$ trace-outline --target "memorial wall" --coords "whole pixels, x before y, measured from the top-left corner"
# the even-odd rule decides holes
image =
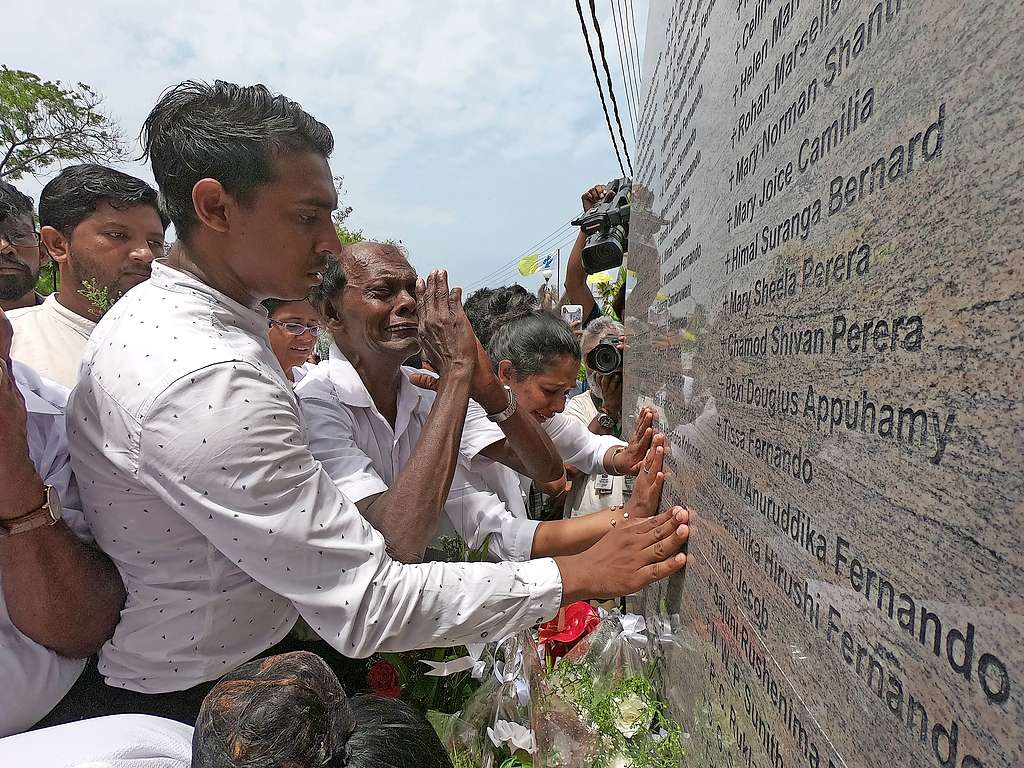
[[[638,278],[628,304],[627,401],[655,406],[672,446],[670,497],[695,509],[686,575],[642,595],[644,608],[678,614],[683,642],[658,646],[668,662],[661,682],[691,735],[690,765],[780,768],[827,766],[990,768],[1024,765],[1024,223],[1024,6],[1016,1],[802,0],[652,0],[645,53],[629,261]]]

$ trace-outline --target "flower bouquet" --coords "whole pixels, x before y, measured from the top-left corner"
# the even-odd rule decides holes
[[[526,657],[536,661],[529,670],[532,710],[532,723],[536,741],[534,765],[540,768],[566,768],[585,765],[603,768],[674,768],[682,763],[685,753],[685,737],[680,726],[669,717],[652,681],[653,666],[647,652],[648,637],[642,617],[613,613],[605,616],[591,633],[582,636],[570,650],[558,658],[542,645],[542,652]]]
[[[535,747],[532,731],[529,727],[529,692],[523,670],[523,647],[520,637],[513,637],[499,643],[493,650],[493,672],[467,701],[462,712],[451,718],[444,728],[442,735],[455,768],[530,768]]]

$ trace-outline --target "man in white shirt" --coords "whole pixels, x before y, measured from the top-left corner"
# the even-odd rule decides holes
[[[0,454],[0,704],[0,737],[27,730],[45,716],[68,692],[86,665],[85,658],[96,651],[112,632],[125,595],[119,578],[108,559],[88,544],[91,539],[82,516],[66,442],[63,410],[68,391],[44,380],[26,367],[9,361],[10,325],[0,310]]]
[[[45,257],[40,248],[39,237],[33,218],[33,201],[8,182],[0,180],[0,309],[5,311],[42,304],[42,298],[36,293],[35,288]]]
[[[521,509],[520,476],[491,451],[512,419],[487,415],[505,410],[506,392],[474,335],[457,299],[446,303],[441,314],[452,321],[438,324],[434,301],[416,298],[417,274],[400,248],[386,243],[361,242],[343,247],[339,262],[328,268],[323,283],[311,293],[322,323],[334,339],[328,360],[308,369],[295,389],[313,453],[339,488],[380,531],[395,531],[405,541],[392,541],[396,534],[384,534],[395,557],[411,563],[420,559],[429,540],[407,541],[408,526],[379,524],[377,505],[386,500],[402,515],[420,514],[437,519],[443,506],[449,515],[441,530],[457,533],[475,548],[491,535],[491,552],[497,559],[518,561],[582,551],[599,539],[624,512],[610,509],[604,520],[541,523],[513,513],[481,478],[466,468],[479,456],[480,463],[502,467],[515,489],[511,492]],[[626,444],[616,440],[600,440],[570,420],[559,418],[549,430],[570,458],[589,467]],[[452,351],[465,344],[465,356],[477,356],[475,396],[482,401],[496,389],[490,409],[468,400],[469,392],[451,388]],[[412,383],[421,376],[401,364],[420,349],[441,373],[437,395]],[[515,408],[513,413],[544,436],[546,430],[524,409]],[[649,516],[654,509],[626,509],[626,517]],[[657,503],[657,496],[645,494],[642,501]],[[461,452],[462,468],[456,466],[456,450]],[[449,486],[460,490],[449,500]]]
[[[79,364],[88,339],[100,316],[128,290],[149,277],[151,260],[163,254],[166,222],[159,211],[156,191],[140,179],[103,166],[88,164],[66,167],[43,188],[39,202],[40,237],[45,250],[60,268],[60,291],[47,297],[41,305],[10,311],[9,318],[16,332],[12,355],[47,378],[71,389],[77,383]]]
[[[152,279],[132,290],[106,314],[91,338],[68,410],[73,456],[89,527],[124,576],[129,597],[114,636],[100,651],[98,670],[106,678],[75,686],[76,701],[100,700],[110,712],[133,710],[191,721],[213,680],[244,661],[262,654],[286,636],[300,614],[329,647],[353,657],[427,646],[463,644],[505,635],[554,615],[561,604],[595,596],[630,592],[684,567],[682,509],[614,530],[587,554],[520,564],[401,564],[389,558],[384,542],[311,455],[294,394],[268,343],[264,298],[296,299],[308,294],[340,247],[331,216],[338,199],[327,158],[334,146],[330,131],[295,104],[263,87],[188,81],[165,92],[143,126],[144,145],[180,241],[167,261],[154,264]],[[424,528],[431,521],[412,518],[401,523]]]

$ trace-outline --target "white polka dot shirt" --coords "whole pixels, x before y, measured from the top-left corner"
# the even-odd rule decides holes
[[[400,565],[386,556],[384,540],[340,491],[309,450],[296,399],[267,342],[267,315],[239,304],[184,273],[156,261],[152,279],[128,292],[105,316],[90,339],[68,413],[69,438],[87,520],[98,542],[120,569],[129,596],[114,635],[100,653],[99,668],[109,684],[146,692],[181,690],[214,679],[283,639],[300,614],[324,640],[348,656],[364,657],[376,652],[488,641],[554,616],[561,602],[561,579],[553,559],[522,563]]]

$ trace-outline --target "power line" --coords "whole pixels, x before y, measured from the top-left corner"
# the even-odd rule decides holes
[[[629,20],[632,16],[632,0],[622,0],[622,8],[619,15],[623,25],[623,35],[630,67],[630,77],[633,82],[635,98],[635,108],[638,124],[641,116],[642,97],[641,88],[642,81],[640,75],[640,53],[636,45],[635,28],[632,37],[633,45],[630,44],[629,31],[630,27]],[[627,17],[627,7],[629,12]]]
[[[625,177],[626,173],[612,126],[599,76],[597,70],[596,64],[580,1],[576,0],[576,5],[586,46],[590,60],[602,107],[615,153],[620,169]]]
[[[637,41],[636,32],[636,23],[632,0],[623,0],[629,11],[629,16],[632,22],[632,28],[633,48],[635,56],[635,68],[636,80],[639,93],[639,86],[642,82],[642,63],[640,59],[640,48]]]
[[[633,171],[628,151],[615,95],[613,83],[607,60],[605,48],[596,10],[596,0],[590,0],[590,6],[592,19],[599,46],[599,50],[608,85],[609,95],[612,104],[619,135],[622,141],[623,149],[631,177]]]
[[[514,262],[506,265],[490,275],[476,282],[466,290],[473,290],[487,283],[505,284],[508,280],[521,277],[518,268],[518,259]],[[541,261],[545,256],[553,254],[560,248],[565,248],[576,239],[577,233],[572,231],[560,240],[554,240],[537,253]]]
[[[472,289],[494,280],[499,276],[513,269],[517,269],[519,261],[525,256],[547,247],[552,243],[564,237],[572,227],[571,222],[567,222],[557,229],[511,260],[489,272],[474,282],[467,290]],[[570,233],[574,238],[576,233]]]
[[[624,56],[617,9],[618,4],[617,0],[611,0],[612,15],[616,38],[617,46],[620,62],[620,68],[622,73],[625,86],[627,106],[629,113],[631,130],[634,138],[634,142],[636,142],[636,123],[634,119],[635,109],[631,86],[631,74],[627,71],[625,58],[628,58],[628,54]]]

